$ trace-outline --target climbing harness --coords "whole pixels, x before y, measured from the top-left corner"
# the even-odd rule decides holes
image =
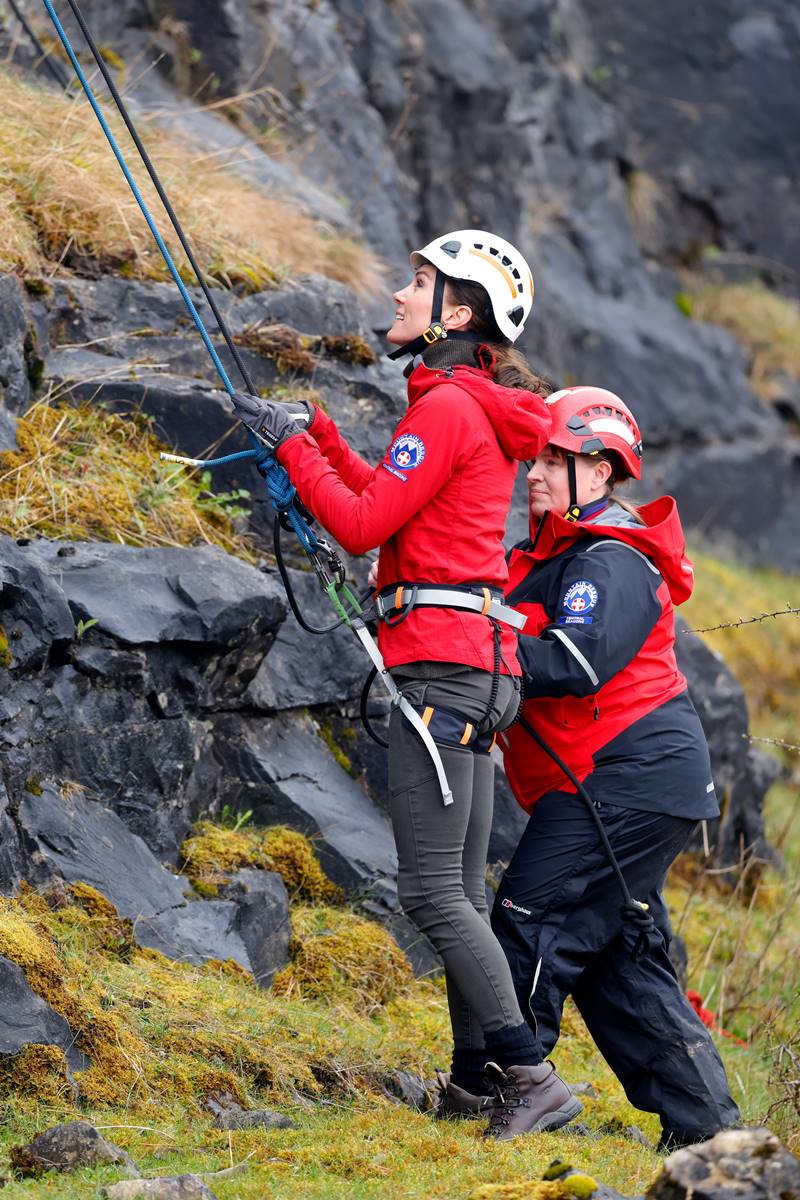
[[[428,728],[395,684],[367,627],[368,615],[346,582],[344,566],[338,553],[310,527],[311,516],[301,505],[286,470],[250,430],[253,449],[210,459],[194,459],[172,454],[162,454],[163,460],[196,467],[211,468],[250,458],[265,481],[275,513],[274,540],[279,550],[279,528],[289,526],[295,533],[339,619],[326,629],[318,630],[301,620],[304,629],[321,634],[345,623],[362,644],[390,696],[392,706],[399,709],[419,735],[433,761],[445,806],[454,802],[441,757]],[[169,251],[144,200],[50,0],[43,0],[46,10],[83,89],[195,325],[207,349],[226,391],[232,396],[235,390]],[[255,395],[255,388],[237,350],[154,167],[75,0],[67,0],[72,11],[161,200],[249,392]],[[301,617],[281,555],[275,554],[293,614]]]
[[[518,630],[522,629],[526,622],[526,616],[503,604],[503,594],[489,587],[476,585],[446,586],[416,584],[412,585],[399,585],[384,589],[375,597],[375,607],[378,617],[384,620],[388,627],[393,627],[401,623],[415,608],[442,607],[473,612],[498,620]]]

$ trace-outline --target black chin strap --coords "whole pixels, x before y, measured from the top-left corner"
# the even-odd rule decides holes
[[[570,498],[569,501],[569,507],[564,515],[564,519],[570,522],[576,522],[580,517],[581,513],[581,509],[577,502],[577,483],[576,476],[575,455],[567,451],[566,460]]]
[[[407,355],[416,356],[424,353],[427,348],[439,341],[454,340],[477,342],[484,340],[471,331],[453,331],[448,333],[442,322],[442,314],[446,276],[437,268],[434,284],[430,324],[420,336],[388,353],[387,357],[392,361]]]

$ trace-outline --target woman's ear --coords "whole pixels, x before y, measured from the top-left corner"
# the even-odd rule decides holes
[[[605,489],[612,474],[612,467],[608,460],[600,458],[596,461],[593,468],[592,479],[592,485],[594,490]]]
[[[442,319],[445,326],[448,330],[462,330],[467,328],[472,320],[473,314],[471,307],[465,304],[458,304],[453,307],[447,307],[443,313]]]

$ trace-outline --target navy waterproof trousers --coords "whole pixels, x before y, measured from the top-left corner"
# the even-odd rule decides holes
[[[558,1038],[564,1000],[571,994],[599,1050],[621,1082],[632,1105],[661,1116],[664,1143],[688,1143],[704,1139],[737,1121],[739,1114],[728,1088],[725,1070],[711,1038],[681,990],[667,952],[672,931],[661,891],[669,866],[684,847],[696,823],[687,819],[608,804],[592,796],[633,897],[647,903],[656,923],[639,958],[634,953],[639,933],[620,918],[622,898],[591,815],[579,796],[554,791],[539,800],[501,884],[492,910],[492,926],[509,960],[521,1008],[537,1038],[542,1061],[550,1054]],[[585,782],[591,796],[593,777]]]

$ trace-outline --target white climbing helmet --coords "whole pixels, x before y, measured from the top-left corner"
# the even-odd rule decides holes
[[[533,305],[534,285],[530,267],[518,249],[504,239],[484,230],[466,229],[451,232],[436,238],[410,256],[411,265],[416,269],[426,260],[448,277],[481,284],[488,294],[495,320],[501,332],[513,343],[519,337]]]

